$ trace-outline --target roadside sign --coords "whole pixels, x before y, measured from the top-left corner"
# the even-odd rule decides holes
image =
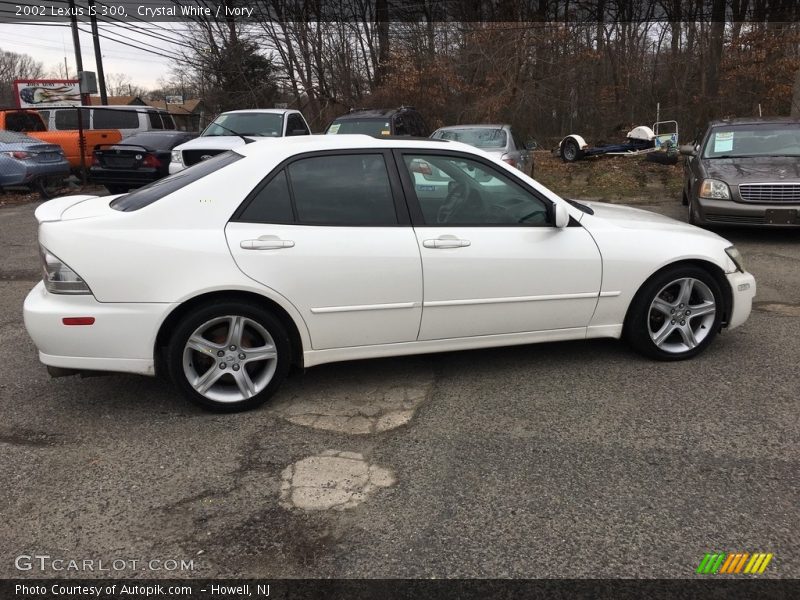
[[[19,108],[29,108],[66,107],[81,105],[81,94],[78,80],[38,80],[32,79],[30,80],[13,80],[14,97]]]

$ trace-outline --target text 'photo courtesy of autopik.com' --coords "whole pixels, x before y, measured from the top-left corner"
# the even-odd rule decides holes
[[[0,600],[287,599],[787,599],[800,597],[800,377],[800,4],[782,0],[0,0],[0,546]]]

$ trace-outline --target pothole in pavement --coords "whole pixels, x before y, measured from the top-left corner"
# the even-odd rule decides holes
[[[367,434],[378,433],[399,427],[409,422],[417,409],[427,397],[434,383],[434,374],[430,367],[419,362],[414,362],[399,368],[396,363],[371,364],[368,370],[364,368],[364,363],[353,364],[315,376],[306,376],[296,387],[292,386],[284,398],[279,398],[270,409],[279,416],[292,423],[317,429],[349,434]]]
[[[287,467],[282,473],[280,500],[281,506],[309,511],[342,510],[353,508],[365,501],[369,495],[380,488],[392,486],[396,480],[391,470],[367,462],[361,454],[345,451],[327,450],[318,455],[305,458]]]
[[[758,302],[754,303],[754,309],[756,310],[775,313],[785,316],[796,317],[800,317],[800,304],[794,304],[775,302],[768,302]]]

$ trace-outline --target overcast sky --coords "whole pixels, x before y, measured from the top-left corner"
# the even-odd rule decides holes
[[[164,39],[158,39],[146,34],[151,33],[164,38],[173,38],[184,25],[180,23],[155,23],[151,24],[129,23],[124,28],[112,25],[100,25],[100,33],[121,41],[117,42],[101,37],[100,41],[105,74],[123,73],[129,76],[133,84],[150,89],[158,87],[158,79],[169,75],[170,60],[153,52],[157,52],[170,56],[177,54],[177,49]],[[30,55],[44,64],[45,72],[53,70],[58,64],[63,65],[66,55],[71,75],[75,72],[75,60],[70,27],[54,26],[10,24],[0,23],[0,49]],[[84,70],[97,72],[91,33],[80,32],[80,37]],[[152,52],[128,46],[124,44],[140,45],[147,49],[149,45],[157,46]],[[89,24],[81,24],[82,28],[89,30]],[[124,36],[131,39],[118,38]]]

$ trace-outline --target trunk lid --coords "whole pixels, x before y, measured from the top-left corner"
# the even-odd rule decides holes
[[[72,220],[97,216],[111,213],[110,202],[118,196],[75,195],[56,198],[45,202],[36,209],[35,214],[38,223]]]

